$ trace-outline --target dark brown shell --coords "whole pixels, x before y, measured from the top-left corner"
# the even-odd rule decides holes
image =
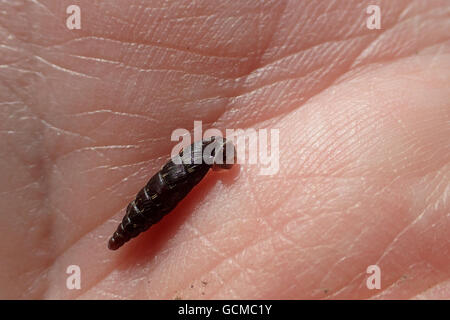
[[[127,207],[125,215],[114,233],[108,243],[108,248],[115,251],[128,241],[158,222],[167,214],[173,210],[177,205],[203,178],[212,166],[212,161],[205,162],[203,158],[203,152],[206,146],[211,143],[219,141],[223,144],[225,140],[224,139],[212,137],[212,138],[197,142],[186,148],[181,151],[178,159],[173,159],[166,163],[158,173],[154,175],[142,189],[138,193],[136,197]],[[174,160],[181,161],[174,164]],[[214,157],[213,153],[210,157]]]

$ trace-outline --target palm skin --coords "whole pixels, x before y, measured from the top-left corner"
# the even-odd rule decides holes
[[[450,214],[450,108],[449,1],[380,1],[382,29],[366,29],[366,1],[174,1],[78,1],[82,16],[82,30],[68,30],[65,25],[67,1],[46,0],[22,1],[0,3],[0,210],[1,254],[0,291],[1,298],[42,299],[88,299],[305,298],[309,299],[378,298],[450,298]],[[243,164],[223,174],[210,173],[169,216],[118,251],[107,251],[107,241],[136,193],[165,162],[174,144],[169,137],[174,128],[192,129],[194,120],[202,120],[205,128],[275,128],[280,130],[280,170],[273,176],[261,176],[257,165]],[[366,288],[367,266],[379,265],[382,277],[380,291]],[[81,267],[81,290],[66,289],[67,269],[71,264]]]

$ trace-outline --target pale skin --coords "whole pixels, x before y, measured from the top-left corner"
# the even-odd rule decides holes
[[[77,1],[82,13],[81,31],[66,29],[66,8],[72,1],[38,0],[0,3],[0,30],[0,297],[27,299],[149,299],[272,298],[279,299],[450,298],[450,144],[450,22],[449,1],[377,1],[381,9],[381,30],[366,29],[368,1],[152,1]],[[153,228],[116,251],[107,250],[107,242],[136,193],[167,160],[175,143],[169,138],[175,128],[193,129],[193,120],[202,120],[205,128],[275,128],[280,130],[280,170],[272,176],[259,175],[259,166],[244,163],[225,173],[211,172],[173,212]],[[81,290],[66,289],[67,266],[81,267]],[[369,290],[366,285],[368,266],[377,265],[381,271],[381,290]]]

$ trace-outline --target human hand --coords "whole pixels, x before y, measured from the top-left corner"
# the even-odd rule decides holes
[[[6,1],[0,4],[0,117],[0,166],[1,298],[109,299],[286,298],[448,298],[450,288],[449,219],[450,153],[449,18],[449,1],[380,1],[382,30],[368,30],[366,26],[368,1],[176,1],[76,1],[81,8],[82,30],[68,30],[65,25],[67,1]],[[221,176],[210,174],[173,212],[148,231],[115,252],[107,250],[107,242],[136,193],[166,161],[174,144],[169,137],[174,128],[192,129],[194,120],[202,120],[205,128],[275,128],[280,130],[280,170],[273,176],[258,175],[259,166],[244,164]],[[366,267],[376,264],[381,269],[381,290],[368,290]],[[67,290],[68,265],[81,267],[81,290]]]

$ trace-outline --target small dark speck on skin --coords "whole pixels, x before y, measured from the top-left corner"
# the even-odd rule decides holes
[[[192,283],[190,287],[193,288],[194,288],[194,285]]]
[[[201,281],[202,284],[206,286],[208,283],[207,281]]]
[[[205,295],[205,292],[200,293],[203,295]]]
[[[327,294],[328,293],[328,289],[324,289],[324,293]]]
[[[179,296],[177,296],[173,299],[176,300],[181,300],[183,299]]]

